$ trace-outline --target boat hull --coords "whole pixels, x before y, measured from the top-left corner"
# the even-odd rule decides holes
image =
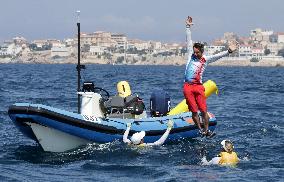
[[[28,137],[38,142],[45,151],[52,151],[61,152],[72,149],[85,144],[94,142],[103,143],[111,142],[117,140],[122,140],[123,134],[126,129],[126,124],[130,122],[132,125],[130,135],[136,132],[145,131],[146,135],[144,139],[145,142],[154,142],[160,138],[167,128],[167,122],[170,120],[174,121],[174,126],[166,142],[183,138],[194,138],[199,136],[198,130],[191,117],[191,113],[189,112],[178,115],[151,118],[133,119],[109,118],[101,118],[74,113],[43,105],[37,104],[19,103],[10,106],[8,113],[11,119],[19,129],[23,133]],[[217,123],[213,114],[209,113],[209,128],[213,131]],[[68,145],[59,148],[60,144],[64,143]],[[53,140],[58,141],[58,143],[50,144]],[[60,138],[63,141],[59,141]]]

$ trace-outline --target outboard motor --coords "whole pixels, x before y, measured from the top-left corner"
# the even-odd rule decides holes
[[[94,93],[94,83],[92,82],[84,82],[82,92],[77,92],[82,96],[81,107],[81,111],[80,109],[81,114],[97,117],[104,117],[103,111],[101,109],[100,105],[101,95],[97,93]]]
[[[156,90],[151,94],[150,101],[150,108],[151,116],[154,117],[158,117],[167,115],[167,114],[170,110],[170,104],[171,104],[170,100],[170,96],[163,90]]]
[[[136,95],[134,96],[129,96],[125,98],[125,107],[127,108],[128,112],[130,112],[132,114],[138,115],[142,114],[145,109],[145,104],[144,106],[143,100]]]

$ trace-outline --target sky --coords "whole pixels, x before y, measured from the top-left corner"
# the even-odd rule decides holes
[[[176,42],[180,43],[185,42],[185,20],[188,15],[192,16],[195,24],[192,31],[192,36],[194,41],[203,41],[210,42],[215,39],[223,36],[224,32],[233,32],[241,36],[248,36],[251,30],[257,28],[261,28],[265,30],[273,30],[276,32],[284,32],[284,0],[189,0],[0,0],[0,44],[5,40],[9,40],[17,36],[22,36],[29,40],[55,38],[61,40],[74,37],[76,33],[76,11],[80,10],[81,31],[86,32],[105,31],[125,34],[129,38],[135,38],[143,40],[152,40],[164,42]]]

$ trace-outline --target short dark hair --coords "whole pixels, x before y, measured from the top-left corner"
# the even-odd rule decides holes
[[[202,53],[204,52],[204,44],[200,43],[194,43],[193,47],[197,49]]]

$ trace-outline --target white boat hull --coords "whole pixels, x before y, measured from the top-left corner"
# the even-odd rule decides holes
[[[44,151],[57,152],[64,152],[78,147],[86,144],[91,143],[91,141],[77,137],[78,136],[71,135],[67,133],[62,132],[58,130],[44,126],[34,123],[27,123],[31,128],[37,139]]]

